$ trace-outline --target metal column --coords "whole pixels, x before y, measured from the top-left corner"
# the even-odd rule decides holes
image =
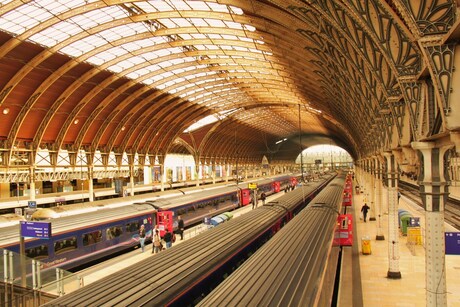
[[[444,155],[451,146],[444,146],[440,148],[436,148],[434,143],[430,142],[411,142],[412,148],[418,150],[421,163],[421,168],[418,180],[420,187],[420,193],[425,209],[425,255],[426,277],[426,306],[447,306],[445,263],[445,245],[444,222],[444,207],[448,194],[448,186],[445,179],[444,168]]]
[[[399,266],[399,239],[398,216],[398,207],[397,200],[398,182],[397,177],[395,156],[389,152],[385,152],[384,155],[386,159],[387,169],[387,177],[388,189],[387,198],[389,211],[388,212],[389,215],[388,220],[388,247],[389,269],[387,275],[388,278],[397,279],[401,278],[401,274]]]

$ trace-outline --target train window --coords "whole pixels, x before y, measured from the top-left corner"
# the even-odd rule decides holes
[[[127,223],[126,226],[126,231],[129,232],[137,232],[139,230],[140,226],[139,227],[140,223],[141,222],[135,222],[131,223]]]
[[[25,251],[26,257],[37,259],[43,259],[48,257],[48,246],[43,244],[43,245],[38,246],[26,249]]]
[[[57,241],[54,244],[54,252],[55,254],[59,254],[63,253],[77,249],[77,242],[76,237],[72,237]]]
[[[177,215],[182,215],[186,214],[186,209],[184,208],[185,209],[181,209],[177,210]]]
[[[102,231],[98,230],[99,231],[94,231],[89,233],[85,233],[83,236],[83,245],[86,246],[94,244],[100,242],[102,238]]]
[[[110,240],[117,237],[121,236],[123,232],[122,230],[122,226],[112,226],[114,227],[107,228],[106,231],[106,239],[109,240]]]

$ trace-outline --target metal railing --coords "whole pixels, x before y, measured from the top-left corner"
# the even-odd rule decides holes
[[[3,256],[3,260],[0,265],[0,276],[2,277],[0,293],[1,293],[0,306],[38,306],[57,297],[73,291],[83,286],[83,279],[76,274],[57,268],[43,269],[43,264],[39,261],[25,257],[21,259],[21,255],[5,249],[0,249],[0,251]]]

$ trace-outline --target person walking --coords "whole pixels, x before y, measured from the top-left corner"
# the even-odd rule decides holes
[[[167,249],[169,249],[172,245],[172,234],[167,227],[165,230],[165,234],[163,238],[165,242],[166,248]]]
[[[152,250],[152,254],[155,253],[155,254],[160,252],[161,250],[161,239],[159,233],[159,232],[156,228],[153,238]]]
[[[365,202],[361,209],[361,211],[363,214],[363,218],[364,222],[366,222],[367,216],[367,214],[370,209],[370,208]]]
[[[178,219],[178,231],[181,237],[180,239],[183,240],[184,226],[184,222],[179,214]]]
[[[140,244],[142,252],[144,252],[145,242],[145,238],[146,234],[145,227],[146,226],[142,225],[141,224],[139,232]]]

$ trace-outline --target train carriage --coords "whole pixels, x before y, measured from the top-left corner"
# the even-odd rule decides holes
[[[174,222],[180,214],[187,226],[203,222],[205,217],[210,218],[249,203],[249,189],[234,185],[207,189],[188,194],[182,194],[165,198],[159,198],[129,205],[115,200],[112,204],[109,200],[103,201],[109,206],[103,210],[95,210],[100,208],[82,206],[78,209],[86,212],[77,215],[52,218],[43,215],[44,219],[51,222],[54,236],[49,240],[26,238],[26,255],[37,260],[43,261],[43,268],[49,268],[57,266],[67,269],[71,269],[89,262],[139,245],[138,230],[142,223],[146,226],[148,242],[151,238],[151,229],[155,222],[153,214],[159,211],[172,211]],[[19,253],[19,224],[2,228],[2,236],[0,240],[0,247]],[[142,196],[135,196],[132,200]],[[55,209],[61,209],[65,212],[63,207]]]
[[[330,306],[334,289],[335,273],[338,261],[338,246],[333,244],[334,231],[337,220],[338,211],[342,202],[343,178],[336,178],[313,199],[308,207],[304,209],[288,224],[278,232],[262,247],[200,302],[197,306]]]
[[[310,183],[282,196],[276,200],[248,212],[237,219],[233,219],[156,255],[155,261],[146,259],[118,272],[90,284],[81,289],[57,299],[44,306],[102,306],[139,306],[143,305],[156,306],[181,306],[195,304],[263,244],[309,202],[313,197],[332,178],[327,178],[320,182]],[[117,280],[117,287],[113,287],[113,280]],[[133,283],[133,280],[142,280],[143,282]]]
[[[155,210],[151,205],[143,204],[136,204],[113,209],[90,213],[80,216],[77,220],[73,217],[66,217],[50,220],[53,236],[49,239],[25,238],[25,253],[27,257],[40,261],[43,269],[58,266],[64,269],[71,269],[87,263],[138,245],[139,241],[138,230],[143,223],[146,227],[147,237],[151,238],[151,223]],[[19,225],[2,228],[2,239],[0,239],[0,248],[7,249],[19,254]]]

